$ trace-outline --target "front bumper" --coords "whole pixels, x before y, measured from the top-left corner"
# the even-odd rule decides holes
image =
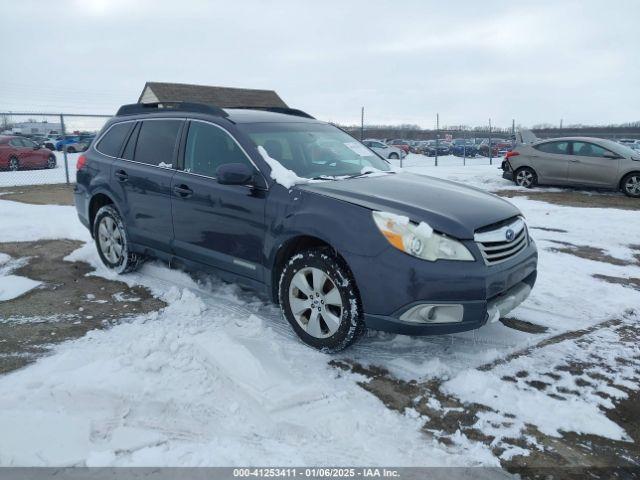
[[[351,267],[360,290],[367,326],[372,329],[410,335],[428,335],[452,333],[476,329],[482,326],[490,320],[496,320],[505,315],[525,300],[533,287],[537,276],[537,249],[534,242],[530,239],[528,246],[514,257],[502,263],[488,266],[477,254],[478,261],[472,262],[441,261],[427,262],[409,256],[391,247],[373,261],[369,259],[355,258],[347,259]],[[448,323],[428,323],[401,320],[402,315],[421,304],[450,306],[459,305],[463,307],[462,320]]]

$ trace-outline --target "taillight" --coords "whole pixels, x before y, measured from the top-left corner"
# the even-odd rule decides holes
[[[519,152],[515,151],[510,151],[505,154],[505,159],[508,159],[515,156],[519,156],[520,154]]]
[[[85,167],[86,163],[86,156],[84,155],[80,155],[77,160],[76,167],[77,170],[80,170]]]

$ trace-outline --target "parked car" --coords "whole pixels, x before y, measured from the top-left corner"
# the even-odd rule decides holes
[[[430,140],[426,142],[426,144],[423,153],[428,156],[432,157],[437,155],[450,155],[451,145],[444,141],[438,141],[436,145],[436,140]]]
[[[503,155],[512,148],[512,143],[506,140],[497,138],[495,139],[491,138],[491,156],[494,157],[502,156]],[[489,157],[489,139],[484,139],[478,147],[478,154],[482,156]]]
[[[458,156],[474,157],[478,152],[478,151],[473,141],[468,139],[454,139],[452,143],[451,154]]]
[[[366,146],[371,149],[378,154],[387,159],[398,159],[403,158],[407,155],[402,149],[395,147],[387,145],[375,139],[365,139],[362,143]]]
[[[44,138],[46,139],[43,142],[43,146],[48,149],[54,151],[52,150],[56,150],[56,144],[59,140],[63,140],[61,136],[54,135],[51,135]]]
[[[60,151],[64,150],[69,145],[76,143],[80,140],[80,136],[76,135],[65,135],[67,136],[60,137],[57,141],[55,145],[55,150]]]
[[[388,141],[387,144],[391,146],[394,146],[401,149],[406,153],[410,153],[410,146],[407,140],[399,139],[393,139],[395,140]]]
[[[109,120],[89,150],[78,158],[75,203],[80,221],[91,231],[101,260],[109,269],[121,273],[134,270],[145,256],[168,260],[193,268],[216,271],[222,278],[256,288],[280,304],[283,314],[303,342],[329,353],[349,346],[367,328],[414,335],[448,333],[475,329],[504,315],[525,299],[536,281],[537,251],[520,211],[512,204],[496,196],[444,180],[392,170],[389,164],[343,131],[296,110],[274,112],[243,109],[224,109],[196,104],[174,104],[170,110],[154,104],[140,105],[122,106],[115,117]]]
[[[505,159],[502,163],[503,177],[513,181],[518,185],[530,188],[539,184],[595,187],[621,190],[628,196],[640,198],[640,152],[609,140],[587,137],[566,137],[540,141],[533,144],[519,145],[506,155]]]
[[[29,139],[18,136],[1,135],[0,138],[0,169],[15,171],[22,169],[35,168],[56,168],[56,157],[51,151],[41,148],[41,146]]]
[[[625,138],[623,139],[618,139],[617,142],[626,145],[635,144],[640,142],[640,141],[636,139],[631,139]]]
[[[81,135],[76,142],[65,144],[64,149],[69,153],[83,152],[87,150],[94,138],[94,136],[88,136],[82,137]]]

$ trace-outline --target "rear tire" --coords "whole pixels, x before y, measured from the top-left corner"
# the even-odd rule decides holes
[[[538,181],[536,172],[532,168],[528,167],[524,167],[517,169],[514,175],[514,182],[519,186],[527,188],[531,188],[537,185],[537,181]]]
[[[633,198],[640,198],[640,172],[634,172],[625,176],[621,182],[621,188],[623,192],[626,195]]]
[[[55,155],[50,155],[47,161],[47,163],[46,168],[51,169],[52,169],[56,168],[57,162]]]
[[[67,150],[67,153],[76,153],[76,149],[73,147],[69,147],[65,150]]]
[[[141,257],[137,254],[130,251],[130,244],[124,223],[117,209],[112,205],[106,205],[99,209],[95,217],[93,225],[93,235],[99,255],[104,265],[111,270],[119,274],[127,273],[136,270],[139,266],[141,262]]]
[[[327,353],[333,353],[345,349],[357,340],[366,329],[359,293],[352,275],[344,261],[328,248],[315,248],[300,252],[292,257],[284,268],[280,278],[278,291],[280,304],[283,314],[301,340],[308,345]]]
[[[18,171],[19,169],[19,160],[15,157],[10,157],[9,160],[8,165],[8,169],[11,171]]]

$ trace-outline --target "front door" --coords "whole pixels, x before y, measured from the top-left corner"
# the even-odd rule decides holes
[[[260,175],[240,146],[225,129],[212,123],[193,120],[189,125],[184,147],[183,168],[174,175],[172,182],[172,202],[174,233],[174,251],[180,256],[259,281],[263,281],[262,253],[265,231],[265,189],[242,185],[221,185],[216,180],[216,170],[220,165],[228,163],[243,163],[255,170],[256,179]]]
[[[619,159],[617,154],[591,142],[575,141],[572,144],[572,157],[569,168],[569,179],[570,183],[578,185],[597,186],[607,187],[616,186],[618,175]],[[605,157],[609,154],[610,158]]]
[[[111,170],[113,188],[122,197],[123,213],[130,240],[134,243],[169,252],[173,237],[173,228],[171,214],[171,181],[175,171],[173,167],[176,157],[181,129],[184,121],[177,119],[147,119],[136,126],[128,141],[122,154],[124,158],[113,162]]]

